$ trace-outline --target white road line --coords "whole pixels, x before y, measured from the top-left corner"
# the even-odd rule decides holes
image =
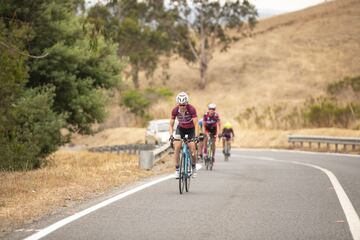
[[[126,192],[122,193],[104,201],[84,210],[68,217],[53,224],[26,238],[24,239],[27,240],[36,240],[41,238],[68,224],[86,215],[95,211],[112,203],[128,196],[142,190],[151,186],[169,179],[174,178],[173,174],[165,177],[156,180],[137,187]]]
[[[37,233],[26,238],[23,240],[36,240],[41,238],[62,227],[88,214],[108,205],[123,198],[139,191],[156,184],[169,179],[174,178],[174,174],[167,176],[162,178],[145,184],[137,187],[128,191],[115,196],[98,204],[84,210],[80,212],[70,216],[51,225],[41,230]],[[200,164],[196,164],[196,166],[197,170],[201,169],[202,165]]]
[[[320,170],[326,174],[330,180],[335,190],[336,194],[338,198],[347,220],[351,234],[352,234],[353,240],[360,240],[360,219],[350,200],[335,175],[330,171],[326,169],[316,165],[310,164],[294,161],[286,161],[274,159],[275,158],[259,157],[249,156],[234,154],[236,157],[243,158],[247,158],[263,160],[280,162],[285,163],[290,163],[314,168]]]
[[[360,155],[343,153],[322,152],[316,152],[295,150],[281,149],[262,148],[232,148],[232,151],[246,151],[259,152],[266,151],[279,152],[283,152],[298,153],[312,155],[325,155],[338,156],[342,156],[351,157],[360,158]]]

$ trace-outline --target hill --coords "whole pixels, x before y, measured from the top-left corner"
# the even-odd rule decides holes
[[[214,102],[219,106],[218,110],[224,117],[233,121],[236,116],[248,107],[262,108],[270,104],[283,103],[291,105],[301,104],[307,97],[323,95],[328,84],[348,76],[360,75],[360,2],[356,0],[345,0],[343,1],[334,1],[326,3],[300,11],[282,15],[260,21],[251,38],[243,39],[236,43],[225,53],[216,53],[209,67],[208,78],[209,83],[205,91],[194,89],[195,83],[199,77],[198,72],[186,65],[182,59],[173,59],[170,63],[170,79],[166,84],[175,92],[184,90],[189,92],[193,102],[201,111],[205,111],[207,103]],[[163,103],[153,109],[162,117],[166,117],[168,105]]]
[[[165,85],[175,93],[186,90],[191,96],[191,103],[195,105],[200,113],[205,112],[208,102],[215,102],[224,121],[231,121],[238,129],[237,118],[247,108],[265,109],[269,106],[279,105],[288,107],[301,106],[306,98],[324,95],[328,85],[345,77],[360,75],[360,0],[343,0],[325,3],[299,11],[261,20],[256,27],[251,38],[242,39],[236,43],[225,53],[216,53],[209,67],[208,78],[209,84],[205,90],[196,89],[196,83],[199,78],[198,72],[189,66],[181,59],[174,57],[170,60],[169,79],[164,83],[161,79],[161,70],[156,72],[154,78],[150,80],[151,84],[160,86]],[[115,104],[109,106],[110,116],[100,128],[131,127],[138,126],[139,121]],[[154,105],[151,110],[151,114],[156,118],[169,118],[169,112],[174,103],[173,101],[163,101]],[[140,82],[144,88],[150,85],[149,81],[143,75]],[[331,134],[342,135],[343,130],[336,134],[332,131],[320,130],[323,135]],[[347,132],[343,134],[349,136],[355,134]],[[250,141],[246,146],[252,146]]]

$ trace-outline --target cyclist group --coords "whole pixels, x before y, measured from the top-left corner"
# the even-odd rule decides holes
[[[177,105],[172,109],[171,114],[169,133],[170,133],[170,140],[172,141],[174,148],[174,158],[176,170],[175,175],[179,177],[179,159],[181,144],[181,139],[184,139],[186,135],[191,141],[187,144],[190,150],[192,161],[192,176],[196,177],[196,167],[197,157],[196,147],[198,147],[199,155],[202,158],[206,159],[208,151],[207,148],[207,143],[210,138],[216,138],[216,136],[223,139],[223,150],[226,143],[229,144],[234,137],[234,132],[230,123],[229,122],[225,123],[224,128],[220,134],[221,126],[220,115],[216,111],[216,106],[213,102],[208,105],[208,111],[204,114],[202,118],[198,120],[197,112],[194,106],[189,103],[189,97],[185,92],[181,92],[176,97],[176,101]],[[212,143],[212,156],[215,156],[215,139]],[[174,130],[175,118],[178,120],[178,127]],[[214,157],[211,158],[212,162],[215,161]],[[199,143],[198,146],[195,144]]]

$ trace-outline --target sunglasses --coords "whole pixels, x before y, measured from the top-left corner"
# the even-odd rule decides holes
[[[187,105],[188,104],[179,104],[180,107],[183,107]]]
[[[209,108],[209,110],[214,110],[215,112],[215,108]]]

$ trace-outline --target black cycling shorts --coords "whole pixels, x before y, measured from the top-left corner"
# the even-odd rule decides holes
[[[185,139],[185,135],[188,135],[188,138],[191,139],[195,137],[195,128],[181,128],[179,125],[176,130],[176,135],[180,135],[182,140],[184,137]]]
[[[217,127],[215,126],[211,127],[205,127],[205,129],[210,135],[210,136],[214,137],[216,133]]]

